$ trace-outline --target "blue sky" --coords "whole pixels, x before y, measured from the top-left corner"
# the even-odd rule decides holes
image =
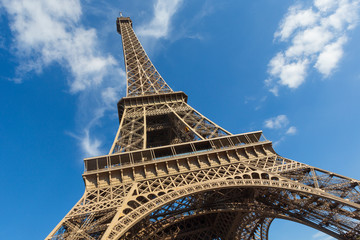
[[[83,195],[84,187],[81,175],[83,171],[82,158],[108,153],[118,126],[116,103],[125,93],[125,77],[120,35],[116,31],[115,21],[120,11],[132,18],[135,31],[156,67],[172,89],[188,93],[190,105],[233,134],[262,129],[266,137],[274,142],[275,148],[280,155],[353,178],[359,179],[360,119],[359,103],[360,99],[360,53],[359,0],[278,1],[262,0],[253,1],[179,0],[125,1],[31,0],[0,0],[0,93],[1,107],[0,130],[1,188],[3,192],[1,199],[1,239],[43,239]],[[327,240],[331,238],[299,224],[276,220],[271,228],[270,239],[304,239]]]

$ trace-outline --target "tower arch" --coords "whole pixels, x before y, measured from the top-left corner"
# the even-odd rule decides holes
[[[84,239],[88,240],[166,238],[172,234],[190,239],[267,239],[272,218],[281,218],[301,223],[317,229],[339,239],[355,239],[360,237],[360,181],[279,156],[274,150],[271,142],[264,137],[261,131],[257,131],[240,134],[232,134],[201,114],[187,103],[187,94],[173,91],[161,76],[150,60],[133,30],[130,18],[121,16],[117,21],[117,30],[121,34],[124,54],[127,80],[127,95],[118,102],[119,127],[110,151],[107,155],[84,159],[85,169],[83,176],[86,188],[83,196],[53,230],[46,239]],[[213,217],[218,224],[214,225]],[[202,224],[203,228],[195,229]]]

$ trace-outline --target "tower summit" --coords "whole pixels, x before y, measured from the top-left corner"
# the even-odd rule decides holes
[[[118,102],[118,108],[120,124],[113,144],[108,155],[84,159],[85,169],[83,176],[86,188],[83,196],[53,230],[46,239],[232,239],[267,240],[270,225],[274,218],[280,218],[301,223],[321,231],[337,239],[360,239],[360,194],[359,181],[279,156],[272,147],[272,142],[265,139],[261,131],[238,134],[232,134],[214,123],[187,104],[187,94],[173,91],[156,70],[133,31],[131,18],[120,16],[117,20],[117,32],[121,33],[127,80],[127,95]]]

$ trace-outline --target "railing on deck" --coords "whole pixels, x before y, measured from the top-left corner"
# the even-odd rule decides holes
[[[180,156],[195,154],[202,152],[234,147],[236,146],[252,144],[267,141],[267,139],[263,136],[262,131],[253,132],[235,135],[231,135],[215,138],[191,142],[177,144],[140,150],[128,152],[119,153],[84,159],[85,167],[85,174],[99,170],[103,170],[113,168],[117,168],[120,166],[142,163],[148,161],[154,161],[167,158],[179,157]]]

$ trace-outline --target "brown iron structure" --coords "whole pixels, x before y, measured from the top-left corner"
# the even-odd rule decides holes
[[[269,226],[275,217],[301,223],[321,231],[337,239],[360,239],[360,194],[359,181],[279,156],[272,147],[272,142],[267,140],[260,131],[234,135],[214,123],[187,104],[187,95],[182,92],[174,92],[162,78],[148,57],[133,30],[130,18],[120,16],[117,20],[117,32],[121,33],[127,78],[127,95],[118,102],[120,125],[113,144],[108,155],[84,159],[85,169],[83,176],[86,188],[84,195],[54,229],[46,239],[84,239],[88,240],[101,239],[232,239],[263,240],[268,239]]]

